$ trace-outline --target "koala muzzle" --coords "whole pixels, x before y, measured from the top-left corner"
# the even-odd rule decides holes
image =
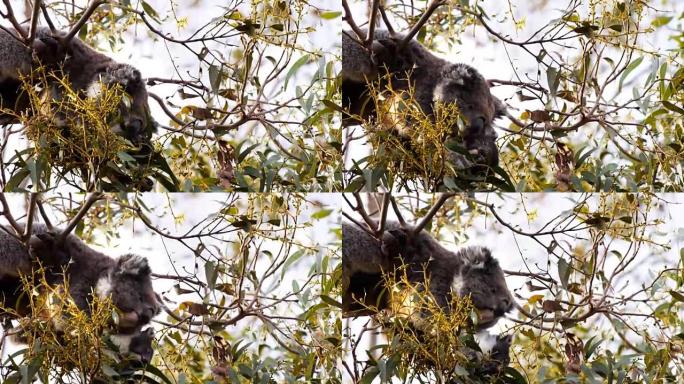
[[[140,322],[140,317],[137,313],[133,312],[123,312],[119,317],[117,326],[119,330],[122,334],[126,334],[133,333],[137,329]]]
[[[502,316],[506,313],[512,310],[513,306],[513,304],[511,300],[507,298],[504,298],[500,304],[494,311],[496,316]]]
[[[146,307],[139,315],[139,324],[146,324],[150,322],[152,318],[156,315],[156,310],[152,307]]]

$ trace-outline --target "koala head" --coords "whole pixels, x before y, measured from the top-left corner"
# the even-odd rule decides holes
[[[114,334],[109,336],[110,339],[122,355],[131,357],[133,360],[141,362],[143,364],[148,364],[152,359],[154,352],[152,344],[154,340],[154,329],[151,327],[131,335]]]
[[[506,112],[503,103],[490,94],[489,84],[477,70],[465,64],[460,63],[446,65],[441,69],[440,80],[434,89],[433,102],[451,103],[456,102],[460,112],[468,122],[469,127],[478,130],[483,130],[492,123],[494,119],[502,116]]]
[[[127,139],[136,146],[140,146],[149,143],[155,124],[151,117],[147,101],[148,97],[145,84],[139,71],[131,65],[119,63],[108,63],[99,74],[100,81],[91,83],[87,91],[88,96],[97,98],[102,84],[109,86],[119,84],[126,94],[119,106],[120,118],[111,128],[114,132]]]
[[[110,296],[114,305],[121,313],[117,326],[120,333],[129,334],[136,332],[140,327],[149,323],[153,317],[160,312],[160,306],[150,278],[151,271],[146,259],[136,255],[128,254],[122,256],[116,261],[116,265],[103,277],[97,282],[96,291],[99,297]]]
[[[483,163],[490,165],[498,165],[498,151],[494,142],[497,136],[492,126],[492,122],[497,118],[505,115],[505,105],[490,93],[489,84],[478,71],[467,64],[447,64],[441,70],[440,79],[435,88],[433,96],[433,102],[450,103],[457,103],[460,113],[465,119],[467,123],[463,138],[466,149],[483,158]],[[459,130],[455,126],[454,131]]]
[[[507,286],[504,274],[496,259],[492,256],[490,250],[484,247],[468,247],[460,250],[457,254],[462,262],[461,271],[454,276],[451,290],[461,296],[470,296],[474,307],[478,310],[479,318],[478,329],[487,329],[496,323],[498,319],[513,308],[514,300]]]

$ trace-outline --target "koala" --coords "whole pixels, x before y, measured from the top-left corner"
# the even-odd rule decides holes
[[[145,153],[151,150],[150,141],[155,125],[151,117],[147,100],[148,96],[145,84],[139,71],[131,65],[116,62],[109,57],[94,50],[78,38],[74,38],[64,46],[61,39],[67,34],[61,32],[54,36],[48,28],[37,28],[36,39],[30,49],[15,36],[11,35],[4,30],[0,30],[0,108],[9,109],[17,113],[24,112],[29,107],[26,99],[22,94],[22,84],[19,76],[30,76],[32,68],[39,64],[45,66],[48,70],[66,75],[73,89],[85,97],[97,97],[103,85],[119,84],[130,98],[129,102],[122,101],[119,106],[120,118],[110,124],[112,131],[127,139]],[[62,93],[57,83],[47,84],[52,98],[60,98]],[[0,123],[16,123],[12,116],[0,114]]]
[[[396,91],[414,88],[414,97],[421,110],[428,116],[434,117],[435,109],[439,103],[456,103],[461,116],[466,120],[467,125],[462,136],[464,147],[473,156],[477,163],[492,166],[498,165],[498,149],[495,143],[497,136],[492,126],[494,120],[505,115],[506,111],[505,105],[491,94],[488,83],[478,71],[470,66],[460,63],[454,64],[435,56],[426,48],[415,40],[409,41],[404,48],[400,45],[404,35],[398,34],[391,35],[387,30],[375,30],[372,46],[368,50],[347,31],[343,31],[342,42],[342,89],[343,107],[349,114],[342,119],[345,126],[361,123],[355,116],[367,119],[376,111],[366,82],[379,81],[381,90],[390,85]],[[453,126],[451,136],[458,136],[458,126]],[[466,161],[454,158],[453,162],[472,165]],[[390,75],[390,80],[380,79],[385,72]]]
[[[89,247],[75,235],[68,235],[62,245],[57,244],[57,233],[48,230],[46,226],[34,223],[28,249],[18,240],[10,235],[4,230],[0,230],[0,298],[4,298],[4,306],[15,308],[19,315],[26,315],[30,309],[21,299],[22,286],[19,277],[22,273],[31,277],[35,259],[45,263],[46,280],[55,286],[64,282],[64,277],[68,278],[70,295],[78,308],[88,313],[93,294],[103,297],[110,296],[114,306],[121,312],[115,333],[127,335],[138,333],[142,327],[150,322],[152,318],[160,312],[160,306],[150,278],[151,271],[146,258],[127,253],[116,260]]]
[[[384,285],[383,275],[404,264],[409,282],[416,284],[425,284],[425,277],[430,280],[425,288],[429,290],[442,310],[449,312],[452,292],[460,296],[469,296],[479,315],[478,330],[484,330],[494,325],[502,316],[513,308],[514,300],[507,287],[504,274],[497,261],[485,247],[469,247],[453,252],[446,249],[426,231],[411,236],[411,228],[401,228],[398,222],[388,222],[381,242],[353,224],[342,223],[343,242],[343,314],[347,316],[356,316],[367,313],[359,302],[369,305],[378,305],[378,311],[387,308],[386,301],[382,296]],[[365,293],[371,293],[371,302]]]
[[[462,296],[469,296],[478,314],[476,341],[480,346],[481,351],[470,350],[467,355],[470,361],[478,362],[478,372],[483,375],[496,374],[510,363],[509,351],[512,339],[511,335],[491,335],[488,331],[502,316],[513,308],[514,303],[512,295],[508,289],[503,272],[488,248],[480,247],[467,247],[454,252],[447,250],[425,230],[413,236],[411,227],[402,228],[398,222],[386,222],[386,229],[380,240],[375,238],[354,224],[342,222],[343,304],[343,317],[375,314],[368,307],[373,306],[379,310],[390,308],[385,289],[385,279],[393,279],[391,273],[399,267],[404,266],[408,281],[428,290],[443,311],[449,313],[452,293]]]

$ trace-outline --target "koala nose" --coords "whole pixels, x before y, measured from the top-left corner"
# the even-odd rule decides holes
[[[497,315],[501,316],[512,309],[513,305],[512,301],[508,298],[504,298],[500,306],[497,310],[498,311]]]
[[[477,132],[481,132],[485,130],[484,129],[486,121],[484,117],[481,116],[476,118],[471,121],[471,129]]]
[[[140,315],[140,324],[146,324],[150,322],[153,317],[157,314],[156,308],[152,306],[149,306],[144,309]]]

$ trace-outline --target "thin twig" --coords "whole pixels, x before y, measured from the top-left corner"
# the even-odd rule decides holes
[[[53,226],[44,208],[43,204],[42,199],[38,199],[37,204],[38,210],[42,218],[43,222],[49,231],[52,231],[54,227]]]
[[[27,44],[28,46],[32,46],[36,36],[36,32],[38,24],[39,13],[41,8],[42,0],[35,0],[32,11],[31,20],[28,39]]]
[[[387,213],[389,204],[391,197],[390,193],[388,192],[381,195],[383,200],[380,209],[380,221],[377,228],[376,233],[376,237],[381,236],[384,231],[385,226],[387,217]]]
[[[395,198],[394,196],[391,196],[390,199],[392,206],[393,209],[402,228],[405,228],[406,224],[406,223],[401,213]]]
[[[21,226],[15,221],[12,215],[4,192],[0,192],[0,203],[2,206],[2,212],[0,212],[6,219],[15,232],[15,237],[21,241],[19,234],[23,233],[22,232]]]
[[[31,236],[32,228],[35,215],[36,208],[36,204],[39,197],[39,193],[31,193],[29,196],[29,200],[27,217],[26,222],[23,233],[22,240],[26,245]]]
[[[383,5],[380,5],[379,8],[384,24],[387,30],[392,37],[395,33],[395,31],[391,24],[391,23],[386,13],[385,9]]]
[[[102,193],[96,192],[89,195],[85,203],[81,207],[78,212],[71,220],[68,226],[62,231],[57,239],[57,244],[63,244],[66,238],[81,221],[88,211],[92,205],[96,202],[102,197]]]
[[[363,41],[364,37],[363,30],[354,22],[347,0],[342,0],[342,4],[345,14],[343,18],[349,25],[353,31],[354,31],[358,38],[358,40]]]
[[[378,8],[380,4],[380,0],[373,0],[371,4],[370,17],[367,34],[366,38],[364,42],[364,46],[368,49],[370,49],[374,38],[374,34],[376,26],[377,18]]]
[[[25,30],[21,26],[21,25],[17,20],[15,16],[12,8],[10,4],[9,0],[3,0],[7,10],[7,14],[5,16],[10,22],[12,24],[16,31],[21,37],[24,42],[26,42],[28,36]]]
[[[43,16],[47,24],[50,29],[52,34],[54,35],[58,32],[54,25],[54,24],[50,18],[44,3],[41,3],[41,10],[43,14]]]

